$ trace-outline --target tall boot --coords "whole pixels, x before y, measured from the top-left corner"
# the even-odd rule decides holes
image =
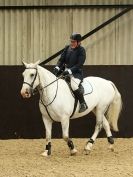
[[[79,101],[80,105],[79,113],[84,112],[88,107],[84,99],[84,97],[82,91],[81,92],[80,88],[76,90],[75,89],[74,93],[76,97]]]

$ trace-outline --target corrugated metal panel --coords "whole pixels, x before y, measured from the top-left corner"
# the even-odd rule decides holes
[[[4,36],[5,30],[3,26],[4,22],[3,13],[4,12],[0,11],[0,61],[2,65],[4,62]]]
[[[46,36],[45,39],[46,43],[45,44],[45,57],[49,57],[52,53],[53,54],[62,48],[67,44],[69,39],[69,35],[71,34],[72,28],[72,10],[50,10],[52,11],[46,10],[45,19],[46,30],[45,35]],[[53,61],[52,61],[48,64],[53,64]]]
[[[133,63],[133,10],[129,12],[127,13],[129,14],[126,14],[116,21],[116,63],[119,64],[125,64],[132,65]]]
[[[5,5],[13,5],[11,6],[20,5],[30,5],[28,6],[33,5],[72,5],[87,4],[105,4],[103,5],[108,4],[133,4],[133,0],[0,0],[0,5],[4,6]]]
[[[69,41],[69,37],[72,32],[75,31],[79,32],[83,35],[87,33],[99,25],[113,16],[121,10],[109,9],[51,9],[53,10],[48,9],[42,10],[8,10],[0,11],[0,59],[1,57],[0,64],[3,65],[12,65],[21,64],[21,59],[30,62],[35,61],[39,59],[42,61],[50,56],[55,53],[66,45]],[[86,64],[92,64],[90,65],[99,64],[133,64],[133,54],[132,50],[133,36],[133,11],[126,14],[118,20],[110,24],[89,38],[85,40],[82,44],[86,49],[87,53],[87,57]],[[55,64],[57,60],[54,60],[48,63],[51,64]],[[27,0],[23,0],[23,4],[27,2]]]
[[[115,22],[111,24],[102,29],[91,37],[82,42],[84,47],[86,48],[87,53],[87,57],[86,64],[115,64]],[[81,10],[79,13],[79,10],[74,10],[76,11],[74,14],[74,31],[78,31],[82,33],[80,34],[86,34],[87,32],[92,30],[102,23],[110,18],[115,15],[115,10],[105,10],[101,9],[97,10],[98,9],[95,9],[87,11]]]

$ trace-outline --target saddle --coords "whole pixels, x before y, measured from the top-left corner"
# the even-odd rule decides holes
[[[88,80],[84,79],[83,78],[83,82],[81,83],[84,89],[84,95],[91,94],[93,92],[93,88],[91,84]]]
[[[91,84],[88,80],[84,79],[83,80],[80,84],[79,87],[84,96],[88,94],[91,94],[93,92],[93,88]],[[74,95],[74,91],[72,89],[70,82],[70,77],[65,77],[64,79],[69,87],[70,90],[73,96],[76,97]]]
[[[84,96],[88,94],[91,94],[93,92],[93,88],[89,81],[88,82],[85,78],[82,83],[80,83],[79,87],[81,92],[82,92]],[[77,107],[78,101],[77,97],[75,95],[74,91],[72,89],[70,82],[70,77],[65,77],[64,79],[66,82],[72,94],[72,95],[75,99],[73,111],[70,117],[71,118],[74,114]]]

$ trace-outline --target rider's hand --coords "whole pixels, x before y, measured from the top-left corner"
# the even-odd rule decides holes
[[[53,70],[53,74],[57,76],[60,70],[60,69],[57,65]]]
[[[67,71],[65,71],[61,74],[64,76],[68,75],[70,73]]]
[[[65,71],[61,74],[64,76],[68,76],[66,75],[72,74],[71,70],[69,69]]]

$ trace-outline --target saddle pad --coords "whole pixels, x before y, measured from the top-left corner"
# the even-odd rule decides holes
[[[84,95],[89,94],[93,92],[93,88],[90,82],[85,79],[84,79],[82,83],[82,85],[84,88]]]

